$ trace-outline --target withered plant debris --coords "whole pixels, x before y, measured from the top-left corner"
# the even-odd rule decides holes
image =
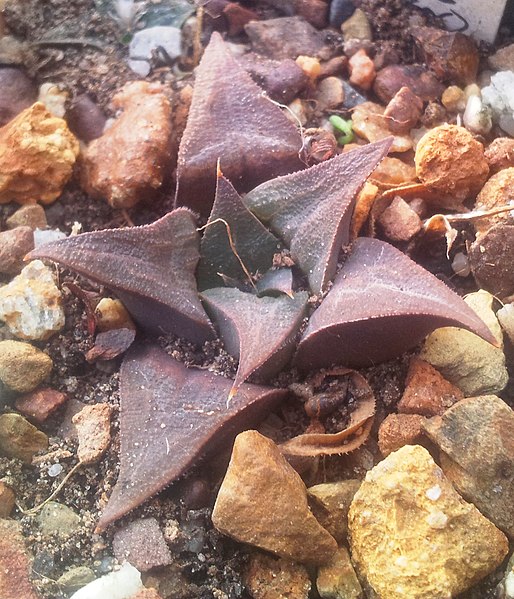
[[[200,269],[202,297],[228,352],[240,362],[235,381],[186,367],[152,346],[131,347],[121,368],[121,475],[99,524],[101,530],[182,475],[201,454],[211,451],[217,441],[256,423],[272,402],[284,398],[287,392],[243,383],[257,373],[262,381],[287,366],[301,326],[309,320],[293,361],[304,372],[334,366],[363,366],[396,357],[438,327],[459,325],[495,343],[491,332],[462,299],[436,278],[387,243],[361,237],[345,249],[345,260],[336,274],[343,247],[350,243],[350,224],[356,196],[377,164],[388,152],[391,139],[364,146],[293,174],[275,177],[299,168],[300,134],[237,66],[218,33],[213,35],[197,73],[192,110],[180,145],[178,203],[186,203],[205,213],[214,203],[217,164],[219,160],[227,179],[218,170],[216,201],[208,225],[200,228],[188,208],[179,208],[150,225],[82,234],[52,243],[31,252],[30,258],[50,258],[105,286],[120,298],[140,326],[159,335],[165,331],[198,344],[215,337],[215,330],[202,306],[195,273],[200,258],[200,231],[203,231],[202,266]],[[353,413],[349,429],[288,442],[287,451],[341,453],[359,445],[367,437],[373,412],[372,400],[363,400]],[[253,185],[260,185],[243,198],[244,207],[236,191],[249,190]],[[275,233],[285,247],[277,253]],[[310,316],[310,305],[319,306]]]
[[[86,353],[85,357],[88,362],[94,362],[98,360],[110,360],[115,358],[124,353],[134,341],[136,333],[135,329],[121,328],[99,333],[95,340],[95,345]]]
[[[186,127],[180,144],[178,159],[176,204],[189,206],[204,215],[208,215],[213,201],[216,182],[216,164],[220,158],[222,171],[239,192],[247,191],[262,182],[274,177],[301,169],[304,165],[298,156],[303,142],[296,128],[284,115],[278,107],[265,97],[263,91],[237,63],[218,33],[214,33],[197,69],[192,102]]]
[[[161,490],[182,474],[198,457],[215,450],[220,442],[229,444],[236,434],[258,422],[288,393],[284,390],[248,384],[243,384],[227,408],[226,401],[233,381],[204,370],[187,368],[156,346],[140,345],[131,349],[121,366],[120,401],[120,475],[97,527],[99,531]]]

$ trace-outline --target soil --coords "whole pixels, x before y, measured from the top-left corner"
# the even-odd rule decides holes
[[[102,507],[118,476],[118,372],[121,359],[89,365],[83,356],[92,345],[83,302],[65,286],[70,282],[88,291],[100,291],[76,275],[60,270],[59,276],[65,299],[66,327],[48,342],[39,344],[53,358],[54,370],[49,385],[85,404],[107,402],[113,409],[113,442],[101,464],[79,469],[56,498],[81,516],[82,526],[68,541],[42,535],[34,525],[34,519],[17,509],[13,516],[21,522],[34,559],[32,577],[42,599],[67,599],[57,580],[70,566],[89,566],[98,576],[110,571],[115,562],[111,545],[113,529],[102,535],[92,533]],[[167,599],[250,599],[241,576],[248,557],[248,549],[219,534],[211,525],[210,512],[229,458],[229,448],[222,454],[200,463],[185,477],[117,523],[116,527],[141,516],[157,517],[173,552],[173,564],[150,575],[167,581]],[[86,92],[111,116],[110,101],[113,95],[125,82],[138,78],[127,66],[125,31],[91,0],[8,0],[4,15],[10,33],[28,42],[80,38],[102,44],[103,50],[87,44],[62,44],[33,46],[25,66],[38,82],[65,83],[71,99]],[[80,189],[75,177],[57,202],[45,209],[49,226],[69,233],[75,221],[86,231],[152,222],[170,210],[174,189],[171,180],[154,202],[123,213],[112,209],[103,201],[92,200]],[[66,415],[66,406],[40,427],[50,438],[49,452],[31,468],[18,461],[0,458],[0,478],[17,490],[22,508],[29,509],[50,496],[56,481],[47,473],[50,465],[59,462],[67,473],[75,463],[76,445],[74,438],[64,439],[61,427]],[[409,64],[417,58],[407,33],[412,15],[419,19],[419,11],[400,0],[362,0],[361,7],[370,17],[378,49],[395,50],[398,60]],[[307,485],[330,481],[345,475],[350,478],[361,477],[380,459],[374,430],[367,444],[348,456],[326,458],[310,462],[302,473]],[[402,394],[410,353],[395,360],[363,371],[377,398],[377,423],[393,410]],[[175,358],[189,365],[208,366],[224,376],[234,376],[236,364],[218,341],[199,348],[170,337],[159,339],[161,346]],[[261,430],[279,442],[304,431],[309,422],[300,398],[293,398],[261,425]],[[473,290],[473,282],[455,278],[446,259],[443,244],[414,255],[425,267],[455,285],[461,294]],[[501,568],[459,599],[494,599],[502,572]],[[168,82],[175,91],[191,80],[192,75],[178,76],[171,66],[160,66],[150,78]],[[348,408],[330,414],[326,421],[330,430],[343,426],[348,417]],[[296,372],[283,372],[273,384],[284,386],[299,380]],[[275,9],[260,3],[245,2],[267,17],[279,16]],[[4,228],[5,220],[18,206],[0,206],[0,225]],[[514,405],[513,387],[506,389],[503,398]],[[214,24],[207,18],[203,37],[207,39]],[[504,28],[502,42],[514,33]],[[190,66],[190,56],[185,56],[182,67]],[[0,338],[10,338],[5,329],[0,329]]]

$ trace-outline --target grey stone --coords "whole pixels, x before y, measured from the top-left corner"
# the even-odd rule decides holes
[[[70,538],[77,532],[81,525],[81,519],[79,515],[75,513],[72,509],[58,502],[51,501],[43,507],[37,516],[36,520],[42,534],[46,536],[55,535],[61,540],[65,540]]]

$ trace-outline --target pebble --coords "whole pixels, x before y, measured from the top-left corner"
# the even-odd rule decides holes
[[[0,320],[4,320],[11,333],[22,339],[29,340],[45,340],[62,329],[65,323],[65,316],[62,301],[62,295],[55,283],[53,271],[42,262],[38,260],[33,260],[10,283],[0,288]]]
[[[309,105],[305,102],[298,98],[297,98],[287,106],[289,110],[285,112],[285,116],[294,124],[297,126],[299,122],[303,127],[307,122],[311,112]]]
[[[69,599],[131,599],[135,594],[144,589],[141,579],[141,573],[127,562],[125,562],[118,571],[114,571],[91,582],[74,593]]]
[[[8,229],[14,229],[17,227],[25,226],[30,227],[33,232],[36,228],[43,229],[47,228],[47,221],[44,208],[38,204],[27,204],[17,209],[11,216],[6,219],[6,224]]]
[[[66,571],[57,581],[58,585],[63,588],[66,592],[70,593],[79,589],[95,579],[95,574],[90,568],[83,566],[76,566],[78,567],[73,567]]]
[[[43,230],[39,229],[34,229],[34,245],[36,249],[47,243],[64,239],[68,236],[65,233],[57,229],[47,229]]]
[[[462,329],[451,327],[444,327],[436,330],[427,337],[420,354],[420,358],[426,361],[439,370],[444,377],[462,391],[465,397],[490,393],[498,393],[505,387],[508,381],[508,374],[505,364],[505,357],[501,348],[492,345],[473,334]],[[465,297],[464,301],[476,312],[489,327],[495,337],[501,342],[502,336],[498,321],[491,307],[493,299],[490,294],[481,290]]]
[[[421,443],[423,435],[422,423],[424,419],[423,416],[416,414],[390,414],[383,420],[378,431],[378,443],[380,451],[384,457],[406,445],[413,445]]]
[[[99,403],[92,405],[87,405],[79,412],[72,417],[72,421],[75,426],[78,437],[78,457],[80,462],[84,464],[91,464],[99,461],[109,446],[111,441],[110,426],[111,409],[109,405],[104,403]]]
[[[475,505],[483,514],[512,539],[514,539],[514,447],[512,443],[512,432],[514,425],[514,412],[508,405],[495,395],[486,395],[462,400],[453,406],[441,416],[427,420],[424,424],[424,429],[429,438],[438,446],[441,452],[441,465],[445,474],[460,494]]]
[[[34,248],[34,238],[32,228],[25,226],[20,226],[13,229],[0,232],[0,273],[9,274],[18,274],[22,269],[24,264],[23,257]]]
[[[45,105],[48,111],[55,117],[64,118],[66,111],[65,107],[68,100],[69,93],[64,89],[62,89],[56,84],[48,82],[40,85],[38,101]]]
[[[475,202],[474,210],[488,210],[502,206],[508,206],[510,202],[513,207],[513,211],[498,214],[493,216],[478,219],[473,222],[478,236],[483,234],[494,225],[500,223],[505,223],[514,224],[514,167],[502,169],[487,181],[478,195]]]
[[[5,599],[39,599],[39,595],[35,591],[30,581],[31,567],[29,555],[26,549],[21,527],[20,523],[10,520],[0,519],[0,598]]]
[[[492,127],[492,113],[490,108],[482,102],[482,99],[477,95],[469,96],[463,116],[463,124],[468,130],[475,134],[484,136],[488,134]]]
[[[485,158],[483,145],[474,139],[471,133],[464,128],[454,125],[443,124],[428,131],[417,144],[415,157],[416,173],[421,182],[431,190],[441,195],[438,201],[439,206],[450,209],[459,207],[465,199],[478,193],[486,181],[490,169]]]
[[[364,49],[359,49],[349,60],[350,84],[354,85],[364,90],[369,90],[372,86],[376,75],[374,63],[369,57]]]
[[[344,107],[348,109],[354,108],[359,105],[367,101],[367,99],[355,89],[346,81],[343,81],[344,95],[345,96],[344,103]]]
[[[502,586],[505,593],[504,599],[514,599],[514,554],[512,554],[507,565],[505,575]]]
[[[514,71],[501,71],[491,76],[491,84],[482,89],[482,98],[485,103],[490,106],[493,112],[493,118],[508,135],[514,136]]]
[[[489,166],[491,174],[497,173],[499,171],[510,167],[514,167],[514,139],[506,137],[498,137],[489,144],[485,151],[485,156]]]
[[[365,13],[361,9],[357,8],[353,13],[353,15],[343,22],[341,26],[341,30],[343,34],[344,40],[346,42],[352,39],[367,40],[372,41],[372,30],[368,19]]]
[[[441,102],[447,111],[454,113],[461,112],[465,111],[466,105],[466,97],[463,89],[455,85],[451,85],[445,89],[441,97]]]
[[[322,71],[320,62],[317,58],[308,56],[301,55],[297,57],[295,63],[301,68],[304,73],[308,77],[310,81],[315,82],[318,77],[320,76]]]
[[[341,106],[343,104],[345,97],[343,82],[339,77],[331,76],[320,81],[315,93],[314,98],[317,102],[316,107],[316,111],[321,113],[322,112],[329,111]]]
[[[88,143],[100,137],[103,133],[107,118],[99,106],[86,94],[81,94],[75,98],[68,109],[66,117],[70,130],[83,142]]]
[[[0,67],[0,127],[4,125],[16,117],[22,111],[27,108],[36,100],[37,94],[37,88],[34,84],[21,69],[5,66]]]
[[[156,26],[137,31],[133,36],[129,46],[129,66],[138,76],[145,77],[151,72],[151,61],[154,54],[160,48],[162,47],[171,60],[175,60],[181,56],[181,29],[169,26]]]
[[[52,388],[46,387],[31,392],[18,397],[15,402],[16,409],[25,417],[38,423],[43,423],[47,418],[67,401],[67,396],[63,393]]]
[[[67,506],[54,501],[51,501],[44,505],[35,518],[40,531],[45,536],[56,536],[60,541],[64,541],[72,537],[77,533],[81,526],[82,522],[80,516]]]
[[[381,69],[377,74],[373,88],[375,93],[386,106],[402,87],[407,87],[415,94],[424,101],[432,101],[440,97],[444,91],[444,87],[432,73],[423,67],[416,65],[402,65],[394,64]]]
[[[230,463],[216,500],[212,516],[213,524],[219,531],[236,539],[272,552],[282,557],[303,563],[321,564],[329,561],[337,548],[337,542],[315,519],[308,507],[306,487],[300,477],[284,458],[275,444],[255,431],[247,431],[238,435],[235,441]]]
[[[513,345],[514,343],[514,303],[505,304],[496,314],[502,328],[507,335]]]
[[[406,163],[399,159],[388,156],[383,159],[370,176],[369,180],[373,182],[380,187],[390,188],[392,186],[402,185],[416,182],[416,174],[414,166]]]
[[[114,554],[120,562],[127,561],[141,572],[145,572],[153,568],[163,566],[169,565],[172,560],[171,554],[159,526],[159,524],[155,518],[142,518],[131,522],[122,528],[116,531],[113,538],[113,546]]]
[[[352,564],[348,550],[344,546],[339,548],[329,564],[319,567],[316,580],[316,586],[321,599],[361,599],[363,596],[363,591]]]
[[[381,226],[386,237],[393,242],[408,241],[422,229],[422,221],[418,215],[400,196],[396,196],[388,207],[382,213],[378,219],[378,222]]]
[[[323,483],[308,488],[308,496],[309,504],[313,514],[320,523],[336,540],[340,544],[345,542],[348,529],[348,510],[353,497],[360,486],[361,480],[350,479],[331,483]]]
[[[391,100],[385,109],[384,116],[387,120],[388,127],[391,132],[399,135],[408,133],[418,122],[423,112],[423,101],[417,96],[407,87],[402,87]]]
[[[419,446],[405,446],[390,455],[368,472],[350,507],[349,516],[350,544],[353,560],[359,573],[369,584],[381,599],[409,599],[425,597],[447,598],[456,596],[493,571],[500,565],[508,551],[508,542],[505,536],[471,504],[467,503],[460,497],[426,450]]]
[[[97,329],[101,332],[105,332],[111,330],[123,328],[135,329],[135,326],[128,312],[123,304],[120,300],[111,298],[102,298],[95,308],[95,313]]]
[[[48,377],[52,369],[53,365],[51,358],[40,350],[29,344],[17,341],[8,340],[0,341],[0,380],[8,387],[14,391],[22,392],[29,392],[34,389]]]
[[[352,117],[353,129],[356,134],[370,142],[374,142],[392,136],[383,115],[385,110],[382,106],[373,102],[367,101],[356,106],[352,113]],[[413,143],[410,137],[405,135],[395,135],[393,141],[390,152],[405,152],[413,148]]]
[[[60,196],[63,188],[72,175],[73,167],[79,152],[79,141],[72,135],[63,119],[51,115],[42,103],[35,103],[20,114],[0,130],[0,203],[15,201],[20,204],[39,202],[46,204],[53,202]]]
[[[373,56],[375,49],[375,45],[371,41],[363,39],[349,39],[348,41],[344,42],[343,47],[344,54],[346,59],[350,58],[360,50],[364,50],[368,56]],[[376,65],[374,61],[375,70],[376,69]]]
[[[397,406],[399,412],[405,414],[418,414],[429,417],[442,414],[455,403],[464,397],[460,389],[448,381],[431,365],[418,357],[412,357],[405,383],[405,390]]]
[[[292,561],[261,553],[252,553],[249,562],[244,574],[244,581],[253,599],[308,599],[311,586],[309,574],[305,567]]]
[[[34,455],[38,452],[48,449],[48,436],[28,422],[25,418],[18,414],[14,413],[5,413],[0,416],[0,452],[8,457],[19,459],[25,463],[30,464]]]
[[[0,519],[4,519],[9,518],[10,515],[15,506],[15,494],[13,490],[7,485],[4,482],[0,481]]]
[[[339,29],[344,21],[345,21],[352,15],[355,10],[355,5],[352,0],[333,0],[330,2],[329,21],[330,26],[336,29]]]
[[[493,54],[488,57],[488,63],[489,67],[496,71],[514,71],[514,43],[512,43],[499,49]]]

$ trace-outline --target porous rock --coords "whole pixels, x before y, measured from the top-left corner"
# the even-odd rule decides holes
[[[514,167],[509,167],[502,170],[490,177],[482,188],[476,199],[474,209],[477,210],[488,210],[503,206],[508,206],[511,202],[513,206],[513,212],[505,212],[491,216],[478,219],[473,222],[478,235],[482,235],[495,224],[502,223],[514,224],[514,218],[512,215],[514,212]]]
[[[39,529],[44,536],[55,536],[61,541],[71,538],[78,530],[81,524],[81,517],[72,509],[65,505],[55,501],[50,501],[43,506],[36,518]]]
[[[53,365],[51,358],[42,351],[27,343],[9,340],[0,341],[0,379],[6,386],[15,391],[22,392],[28,392],[34,389],[48,377],[52,369]]]
[[[378,441],[379,449],[384,457],[406,445],[414,445],[421,442],[423,433],[422,424],[424,417],[417,414],[389,414],[383,421],[380,426],[378,433]]]
[[[40,423],[44,422],[51,414],[66,402],[67,396],[63,393],[52,388],[45,387],[18,397],[15,402],[15,407],[22,414],[29,419]]]
[[[0,232],[0,272],[7,274],[16,274],[20,272],[23,267],[23,257],[34,248],[34,238],[32,228],[25,226],[21,226],[10,230]]]
[[[81,463],[88,464],[97,462],[103,455],[109,446],[111,438],[110,431],[110,425],[111,409],[109,405],[104,403],[99,403],[92,405],[87,405],[79,412],[72,417],[72,421],[76,428],[78,439],[78,456]]]
[[[20,204],[40,202],[47,205],[59,197],[64,186],[71,177],[74,163],[79,152],[79,143],[69,130],[64,120],[51,115],[42,103],[37,102],[19,114],[16,118],[0,129],[0,203],[15,201]]]
[[[352,564],[348,550],[343,546],[338,549],[331,561],[327,564],[319,568],[316,580],[316,586],[321,599],[361,599],[363,596],[363,591]]]
[[[29,340],[46,340],[61,329],[65,323],[65,316],[62,301],[62,295],[55,283],[52,270],[38,259],[29,263],[11,282],[0,289],[0,319],[5,321],[11,333],[22,339]]]
[[[38,595],[35,591],[30,581],[30,559],[26,549],[21,530],[21,525],[15,521],[2,519],[0,522],[0,598],[5,599],[38,599]]]
[[[149,194],[154,193],[161,185],[170,162],[171,108],[163,88],[160,84],[141,81],[127,83],[112,101],[113,107],[124,110],[109,129],[99,138],[91,142],[83,156],[81,181],[85,190],[95,197],[104,197],[113,208],[129,208]]]
[[[113,548],[115,556],[120,562],[127,561],[135,567],[141,572],[145,572],[153,568],[170,564],[172,560],[170,551],[163,536],[156,518],[141,518],[130,523],[116,531],[113,540]]]
[[[326,563],[337,549],[337,542],[315,519],[308,507],[306,487],[297,473],[284,458],[275,444],[255,431],[247,431],[238,435],[235,441],[230,463],[215,503],[212,518],[217,529],[239,541],[248,543],[270,551],[280,556],[294,561],[317,564]]]
[[[19,459],[28,464],[30,464],[34,455],[38,452],[47,449],[48,445],[48,437],[20,415],[15,413],[7,413],[0,416],[0,453],[9,457]]]
[[[351,504],[349,515],[350,545],[354,562],[358,570],[381,599],[421,599],[429,597],[452,597],[464,591],[498,567],[508,552],[507,538],[472,505],[461,498],[425,449],[419,446],[405,446],[387,457],[370,471]]]
[[[503,390],[508,380],[508,375],[505,365],[505,356],[501,348],[494,346],[465,330],[453,327],[444,327],[436,330],[428,336],[420,353],[420,358],[426,361],[439,370],[445,378],[460,389],[466,397],[488,393],[496,393]],[[482,291],[470,294],[463,299],[468,303],[489,327],[500,344],[502,337],[501,330],[491,306],[493,298],[490,294],[486,294]]]
[[[428,436],[441,449],[441,464],[445,474],[463,497],[470,501],[489,519],[514,540],[514,513],[512,507],[514,503],[514,444],[511,439],[514,428],[514,411],[497,396],[489,395],[464,399],[453,406],[440,417],[436,417],[426,421],[423,426]]]
[[[305,567],[292,561],[261,553],[253,553],[244,574],[244,580],[253,599],[307,599],[311,588],[310,577]]]

